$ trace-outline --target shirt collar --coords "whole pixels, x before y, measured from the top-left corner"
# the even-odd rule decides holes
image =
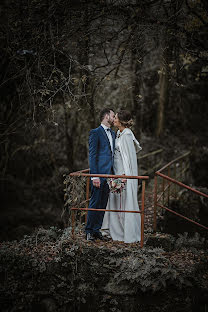
[[[105,129],[103,130],[111,129],[105,125],[101,123],[101,126]]]

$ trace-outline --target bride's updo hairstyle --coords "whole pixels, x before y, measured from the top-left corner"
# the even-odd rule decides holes
[[[119,120],[122,126],[127,127],[125,128],[130,128],[133,124],[133,122],[130,112],[126,110],[120,110],[117,114]]]

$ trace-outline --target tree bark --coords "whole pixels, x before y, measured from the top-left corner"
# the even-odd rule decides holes
[[[131,65],[133,74],[132,81],[132,87],[133,107],[133,114],[135,117],[136,126],[135,133],[138,139],[142,138],[141,137],[143,118],[143,98],[141,98],[141,94],[143,94],[142,89],[142,79],[140,75],[141,68],[141,64],[139,63],[135,57],[134,53],[132,51],[132,63]]]
[[[159,97],[158,106],[157,119],[156,136],[158,137],[162,136],[164,130],[165,116],[165,110],[168,104],[169,86],[168,68],[169,60],[169,48],[167,40],[167,34],[165,34],[165,43],[163,48],[162,57],[162,62],[161,67],[159,73],[160,77],[159,82]]]

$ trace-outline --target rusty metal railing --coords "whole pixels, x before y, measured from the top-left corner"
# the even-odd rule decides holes
[[[154,188],[154,219],[153,226],[154,232],[156,232],[157,224],[157,206],[168,211],[194,224],[204,229],[208,230],[208,227],[205,226],[183,215],[178,213],[167,207],[172,198],[178,199],[179,188],[187,189],[196,194],[203,197],[208,198],[208,195],[197,190],[185,184],[177,179],[186,180],[187,176],[186,176],[189,169],[189,160],[190,152],[188,152],[183,155],[175,159],[167,164],[155,173]],[[160,186],[158,181],[158,177],[162,178],[162,182]],[[162,201],[162,203],[159,202]]]
[[[79,171],[71,173],[70,172],[70,176],[86,177],[87,178],[86,189],[86,200],[81,202],[81,205],[85,203],[85,207],[72,207],[70,208],[71,212],[72,232],[72,237],[75,238],[75,217],[74,212],[77,211],[86,211],[86,213],[89,211],[94,211],[99,212],[97,211],[103,212],[101,211],[113,212],[134,213],[140,213],[141,215],[141,240],[140,244],[142,249],[144,242],[144,216],[145,212],[144,208],[145,198],[145,181],[149,179],[149,177],[147,176],[131,176],[121,175],[99,174],[89,174],[89,168],[84,170]],[[114,178],[133,179],[142,180],[142,192],[141,190],[142,196],[141,209],[140,211],[130,210],[105,209],[93,208],[88,208],[90,197],[89,199],[90,189],[90,178],[92,177],[110,178]],[[85,216],[85,221],[86,223],[87,214]]]

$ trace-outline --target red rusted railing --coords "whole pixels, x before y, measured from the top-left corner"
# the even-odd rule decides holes
[[[169,204],[171,198],[177,198],[177,187],[187,189],[193,192],[198,195],[203,197],[208,198],[208,195],[197,190],[177,180],[184,178],[189,168],[189,158],[190,152],[188,152],[183,155],[170,162],[155,173],[154,190],[154,225],[153,223],[154,232],[156,232],[157,224],[157,206],[168,211],[204,229],[208,230],[208,227],[205,226],[183,215],[178,213],[167,207]],[[162,178],[162,183],[160,188],[158,182],[158,177]],[[162,204],[159,203],[160,200],[162,200]],[[174,176],[174,178],[171,177],[172,173]],[[166,174],[160,172],[166,172]],[[173,183],[172,188],[170,187]]]
[[[79,171],[71,173],[70,172],[70,176],[82,176],[87,177],[86,190],[86,200],[81,203],[81,204],[86,203],[86,207],[74,207],[70,208],[71,212],[72,228],[72,235],[74,239],[75,233],[75,218],[74,211],[97,211],[114,212],[135,213],[140,213],[141,215],[141,240],[140,244],[142,249],[144,242],[144,212],[145,192],[145,181],[150,178],[147,176],[132,176],[120,175],[100,174],[89,174],[89,169]],[[92,177],[113,178],[133,179],[142,180],[142,198],[141,211],[129,210],[120,210],[114,209],[114,210],[94,208],[88,208],[89,198],[90,178]],[[86,220],[87,215],[86,213],[85,222]]]

